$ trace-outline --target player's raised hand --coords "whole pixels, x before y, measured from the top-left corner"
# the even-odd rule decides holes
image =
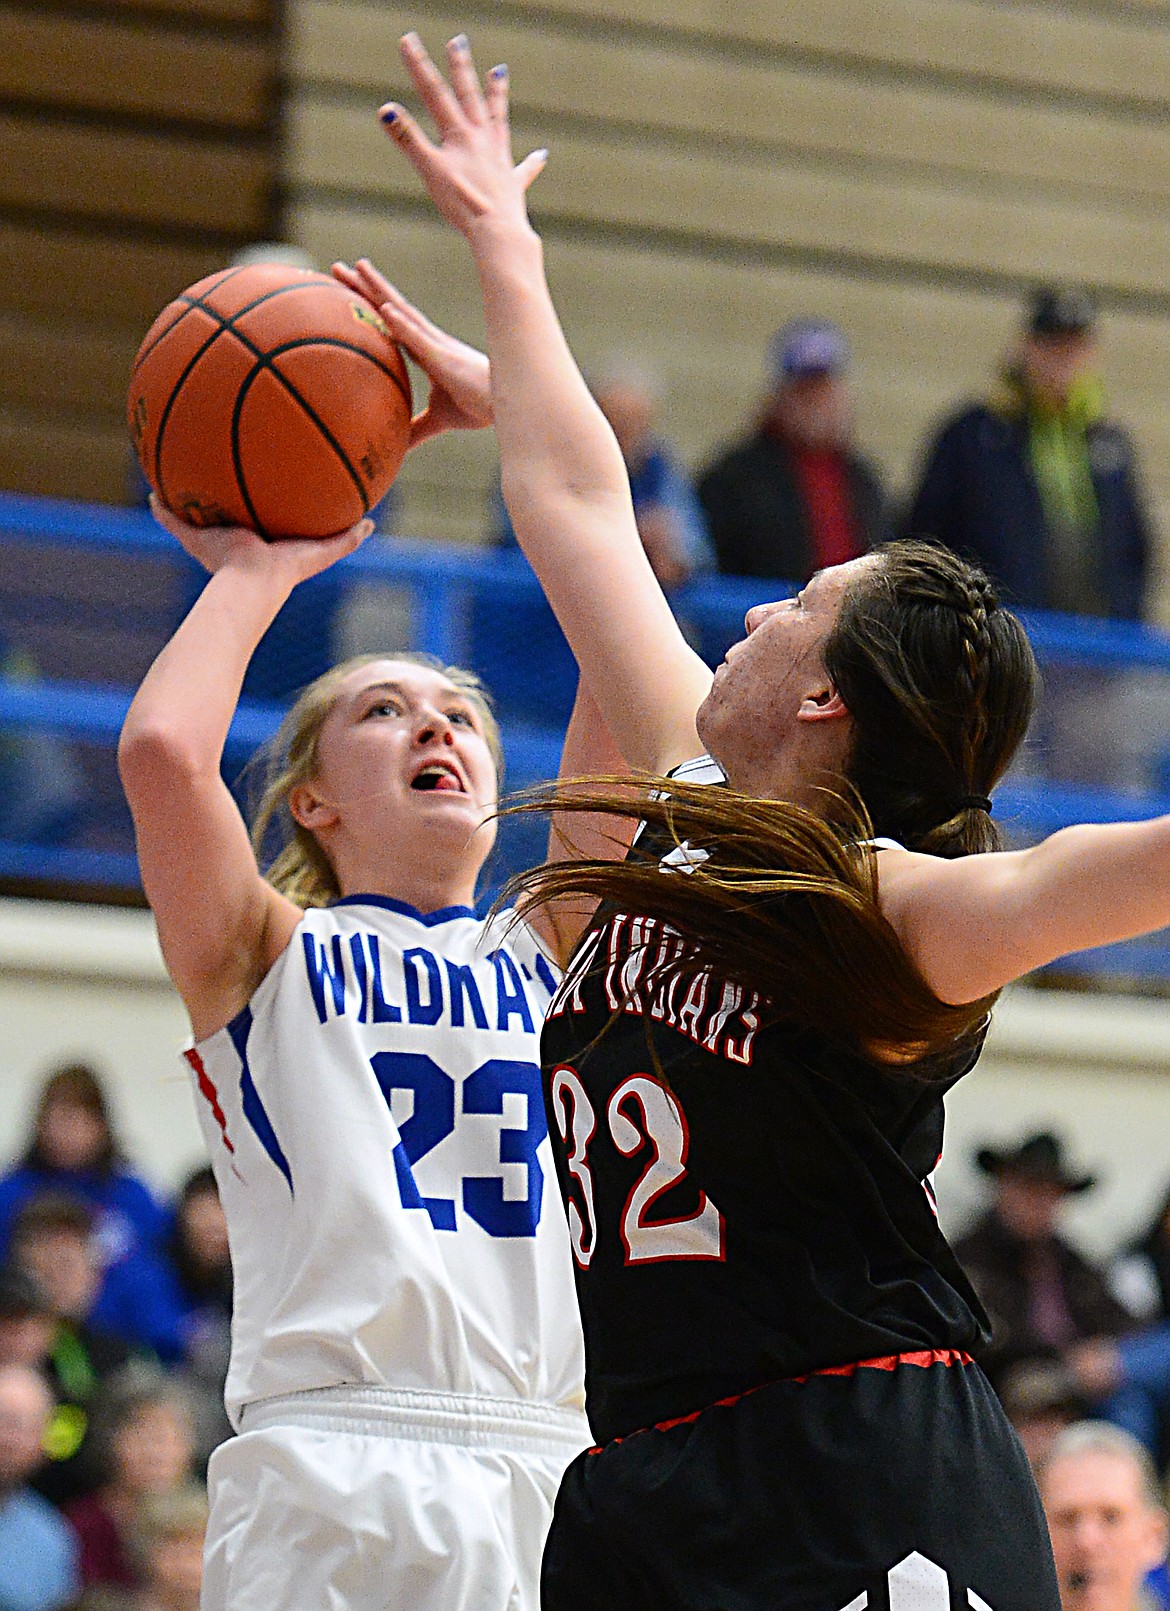
[[[394,338],[425,372],[431,385],[427,405],[411,422],[410,449],[445,431],[482,428],[493,424],[489,362],[485,355],[434,325],[365,258],[351,266],[336,262],[331,269],[336,278],[376,307]]]
[[[415,167],[443,218],[469,237],[483,220],[496,219],[526,223],[525,192],[547,162],[547,152],[540,149],[513,167],[508,112],[508,83],[506,67],[492,68],[482,88],[466,37],[461,34],[447,44],[449,82],[445,80],[415,33],[407,33],[399,43],[403,61],[439,135],[438,144],[427,137],[412,116],[395,102],[382,107],[379,114],[385,128]]]
[[[213,575],[230,562],[243,569],[279,573],[292,585],[318,573],[355,550],[373,532],[373,522],[365,518],[344,532],[324,539],[285,539],[269,542],[248,528],[227,526],[195,526],[185,521],[164,505],[155,493],[150,496],[151,511],[157,522],[178,541],[187,553]]]

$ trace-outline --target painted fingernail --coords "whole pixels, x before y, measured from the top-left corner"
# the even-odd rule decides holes
[[[508,69],[507,64],[501,63],[490,69],[489,77],[494,80],[505,80],[508,76]]]
[[[378,115],[381,121],[386,125],[390,125],[397,121],[399,110],[394,104],[388,104],[380,108]]]
[[[460,33],[451,40],[452,47],[461,51],[468,49],[469,45],[469,41],[466,34]]]

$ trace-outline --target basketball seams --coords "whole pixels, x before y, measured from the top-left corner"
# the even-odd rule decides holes
[[[337,348],[350,353],[372,364],[394,384],[409,408],[411,401],[409,390],[395,370],[366,349],[352,345],[341,337],[310,336],[290,340],[269,350],[265,356],[274,358],[288,352],[312,346]],[[288,381],[290,388],[295,391],[294,383]],[[298,393],[297,400],[303,402]]]
[[[231,444],[238,488],[249,511],[256,518],[253,505],[245,483],[239,445],[239,427],[243,401],[257,377],[265,371],[270,372],[302,410],[331,448],[355,486],[363,512],[368,508],[366,488],[343,447],[309,402],[300,394],[294,383],[272,364],[271,359],[283,352],[318,345],[331,345],[367,358],[371,356],[337,339],[306,338],[286,343],[269,353],[252,348],[257,361],[240,386],[236,397],[232,420]],[[261,535],[268,535],[258,524]]]
[[[244,266],[223,270],[214,277],[213,281],[199,297],[191,297],[188,291],[173,300],[175,304],[180,304],[181,308],[175,319],[150,342],[141,349],[136,357],[131,373],[131,381],[147,357],[182,321],[192,309],[201,308],[210,313],[215,311],[206,307],[204,299],[209,297],[232,279],[244,272]]]
[[[154,444],[154,482],[163,501],[167,501],[162,474],[163,444],[175,404],[197,366],[223,334],[231,334],[255,362],[238,385],[231,421],[231,449],[234,477],[242,501],[259,534],[267,536],[246,483],[240,441],[243,404],[258,375],[268,370],[325,442],[355,488],[363,511],[369,506],[367,490],[346,449],[293,379],[285,375],[272,361],[287,353],[317,346],[347,351],[375,367],[397,389],[409,412],[411,403],[409,384],[390,365],[364,347],[338,336],[308,336],[292,339],[265,351],[236,321],[286,292],[333,287],[344,294],[344,288],[328,276],[320,275],[271,288],[230,314],[220,311],[211,300],[227,282],[246,270],[243,266],[225,271],[197,296],[186,293],[174,300],[185,303],[179,315],[137,356],[131,377],[136,375],[144,362],[193,309],[198,309],[217,325],[185,364],[169,394],[160,418]]]

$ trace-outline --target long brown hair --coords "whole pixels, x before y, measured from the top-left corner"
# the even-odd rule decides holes
[[[999,606],[987,577],[946,550],[909,541],[888,547],[852,583],[824,652],[824,662],[852,716],[854,738],[839,792],[825,792],[818,809],[662,778],[581,780],[522,808],[593,813],[646,820],[656,840],[706,853],[685,857],[685,870],[664,871],[657,856],[553,863],[514,878],[505,894],[524,905],[582,895],[667,923],[683,943],[669,970],[709,969],[758,992],[770,1017],[889,1061],[918,1061],[976,1034],[992,999],[956,1006],[940,1001],[927,985],[878,905],[877,858],[866,842],[876,834],[897,838],[906,848],[951,857],[999,847],[991,815],[977,803],[1004,773],[1027,728],[1039,688],[1035,662],[1021,625]]]
[[[483,722],[484,735],[497,769],[497,778],[503,778],[503,755],[499,728],[485,687],[474,673],[445,664],[435,657],[418,651],[359,655],[336,665],[309,684],[298,697],[260,758],[261,772],[259,799],[252,814],[251,841],[258,860],[263,861],[267,837],[274,825],[278,827],[284,844],[266,870],[266,878],[277,890],[303,908],[328,906],[341,894],[334,870],[314,835],[294,819],[287,803],[294,788],[315,778],[319,764],[319,742],[324,724],[338,697],[342,683],[353,670],[386,660],[424,666],[439,672],[473,703]]]

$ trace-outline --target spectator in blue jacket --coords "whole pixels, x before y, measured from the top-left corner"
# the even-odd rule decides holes
[[[976,561],[1001,585],[1012,604],[1087,615],[1134,618],[1142,614],[1152,540],[1131,439],[1121,426],[1106,416],[1103,390],[1097,374],[1096,306],[1085,289],[1043,286],[1034,293],[1018,350],[991,398],[967,407],[945,422],[928,451],[924,472],[905,523],[905,534],[935,538]]]
[[[95,1070],[83,1062],[54,1069],[43,1086],[27,1150],[10,1172],[0,1178],[0,1260],[7,1253],[15,1219],[33,1200],[47,1195],[70,1198],[92,1211],[101,1280],[88,1322],[123,1338],[130,1346],[152,1350],[167,1362],[180,1358],[183,1351],[179,1310],[171,1274],[160,1249],[168,1227],[167,1213],[144,1182],[128,1168],[115,1135],[103,1086]]]
[[[715,569],[715,554],[708,532],[705,514],[689,476],[657,429],[655,417],[661,401],[658,383],[651,374],[633,363],[616,362],[590,374],[590,386],[613,431],[626,464],[638,531],[656,577],[666,591],[679,586],[693,576]],[[496,540],[501,547],[516,547],[510,521],[497,488],[492,508]]]

